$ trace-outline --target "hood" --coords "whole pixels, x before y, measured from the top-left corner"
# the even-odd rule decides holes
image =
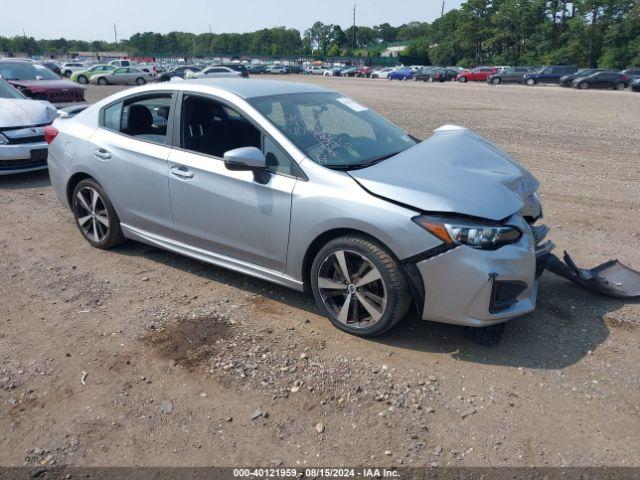
[[[0,98],[0,128],[20,127],[47,124],[51,123],[57,117],[57,110],[53,105],[46,101],[41,101],[25,99],[10,99]]]
[[[11,80],[8,82],[15,86],[19,86],[27,88],[33,92],[63,91],[74,90],[83,90],[86,89],[73,82],[66,80]]]
[[[525,204],[525,199],[539,188],[537,180],[514,160],[478,135],[464,128],[447,125],[436,130],[432,137],[389,159],[367,168],[347,172],[367,190],[378,196],[413,207],[425,212],[454,213],[494,220],[502,220],[521,210]]]

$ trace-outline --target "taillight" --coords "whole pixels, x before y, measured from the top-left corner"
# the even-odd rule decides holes
[[[44,137],[47,144],[51,144],[51,142],[55,139],[59,132],[56,128],[50,125],[45,127],[44,132]]]

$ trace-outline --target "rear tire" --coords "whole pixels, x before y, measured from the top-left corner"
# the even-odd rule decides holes
[[[615,88],[618,90],[622,91],[623,90],[627,87],[626,86],[624,83],[621,82],[617,84]]]
[[[536,84],[536,80],[534,79],[527,79],[525,83],[529,86],[534,86]]]
[[[64,72],[64,76],[66,77],[70,77],[72,75],[72,71],[71,70],[67,70]]]
[[[495,85],[499,85],[501,83],[501,79],[499,78],[493,78],[491,83]]]
[[[146,80],[144,78],[140,77],[136,79],[136,85],[141,86],[146,84]]]
[[[459,82],[464,83],[468,82],[467,81],[467,78],[465,77],[460,77]]]
[[[585,82],[582,82],[578,84],[578,88],[582,90],[585,90],[589,88],[589,84]]]
[[[398,262],[385,247],[375,241],[356,235],[346,235],[330,241],[317,253],[312,266],[310,281],[314,297],[319,308],[337,328],[351,334],[366,337],[379,335],[391,328],[403,319],[411,303],[407,281],[404,272]]]
[[[99,78],[97,81],[98,85],[103,86],[105,86],[109,84],[109,82],[104,78]]]
[[[125,239],[120,226],[120,221],[109,199],[101,185],[92,178],[88,178],[79,182],[74,189],[71,201],[73,211],[77,226],[85,239],[94,247],[105,250],[122,243]]]

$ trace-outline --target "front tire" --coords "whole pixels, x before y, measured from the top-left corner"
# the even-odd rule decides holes
[[[589,88],[589,84],[585,82],[583,82],[578,84],[578,88],[582,90],[585,90]]]
[[[498,77],[494,78],[493,78],[491,83],[495,85],[499,85],[501,83],[501,79]]]
[[[536,83],[535,79],[527,79],[525,83],[529,86],[534,86]]]
[[[88,83],[88,78],[86,76],[82,75],[80,75],[77,80],[80,84],[85,85]]]
[[[104,190],[95,180],[89,178],[79,182],[74,189],[72,196],[72,208],[77,225],[84,238],[94,247],[105,250],[113,247],[123,242],[124,238],[120,225],[120,221],[109,199]]]
[[[140,77],[136,79],[136,84],[139,86],[141,86],[146,84],[146,80],[144,78]]]
[[[623,83],[621,82],[617,84],[615,88],[620,91],[623,91],[626,87],[627,86]]]
[[[467,78],[465,77],[460,77],[459,82],[464,83],[468,82],[467,81]]]
[[[391,328],[405,316],[411,301],[405,275],[397,260],[379,243],[361,236],[351,235],[337,238],[327,243],[317,254],[311,269],[311,285],[314,297],[319,308],[337,328],[354,335],[366,337],[379,335]]]

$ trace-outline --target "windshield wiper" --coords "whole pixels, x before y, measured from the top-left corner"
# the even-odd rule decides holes
[[[348,164],[341,165],[339,164],[332,164],[324,165],[328,168],[339,170],[354,170],[359,169],[366,168],[381,162],[390,158],[397,155],[403,151],[399,151],[392,153],[383,155],[383,156],[373,158],[365,162]]]

